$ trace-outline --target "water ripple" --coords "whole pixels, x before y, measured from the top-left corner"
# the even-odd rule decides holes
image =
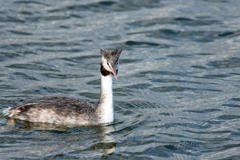
[[[23,1],[19,0],[21,1],[15,1],[12,3],[21,4],[34,4],[38,5],[49,6],[45,3],[44,3],[37,1]]]
[[[32,76],[30,76],[24,73],[20,72],[15,72],[14,75],[18,76],[19,78],[19,76],[25,79],[30,80],[38,80],[38,79]]]
[[[159,48],[168,48],[173,47],[172,45],[162,44],[155,43],[149,42],[144,42],[132,41],[128,41],[123,44],[132,48],[136,47],[137,48],[146,48],[150,47]]]
[[[26,43],[26,45],[30,46],[34,46],[49,47],[54,47],[59,46],[64,47],[75,46],[79,46],[80,44],[76,42],[67,42],[69,43],[65,42],[30,42]]]
[[[9,32],[10,32],[17,35],[24,35],[29,36],[27,35],[32,35],[32,33],[20,31],[13,30],[9,30]]]
[[[0,22],[8,22],[21,23],[25,23],[25,21],[17,18],[15,17],[0,17]]]
[[[150,31],[132,32],[128,33],[129,35],[138,34],[147,34],[148,37],[156,38],[169,39],[177,40],[182,39],[190,39],[194,41],[201,42],[211,42],[215,40],[215,39],[224,38],[231,38],[240,36],[240,31],[181,31],[170,29],[158,29],[160,30]]]
[[[151,8],[158,7],[161,5],[158,0],[152,0],[142,1],[142,3],[138,3],[137,1],[130,1],[124,0],[122,1],[105,1],[92,3],[83,5],[79,4],[79,5],[76,4],[61,8],[49,10],[49,12],[54,12],[73,11],[84,11],[86,10],[96,12],[108,13],[114,11],[128,11],[137,10],[141,7],[146,8]]]
[[[201,20],[203,19],[198,20],[182,17],[172,18],[174,17],[169,17],[165,18],[156,18],[148,20],[144,20],[132,22],[133,23],[127,23],[130,25],[135,25],[143,27],[147,27],[158,24],[164,25],[162,24],[173,24],[183,26],[189,25],[190,26],[196,26],[207,25],[220,24],[220,22],[216,20],[211,20],[205,19],[207,20]]]
[[[213,66],[217,68],[224,68],[222,69],[231,68],[235,68],[240,67],[240,58],[238,57],[232,57],[232,58],[225,60],[219,61],[215,61],[208,63],[208,65]]]
[[[78,78],[94,77],[92,76],[94,75],[82,75],[68,74],[62,74],[48,73],[45,73],[41,74],[49,78],[65,79]]]
[[[10,68],[23,69],[35,70],[50,71],[60,71],[46,66],[35,64],[13,64],[6,67]]]

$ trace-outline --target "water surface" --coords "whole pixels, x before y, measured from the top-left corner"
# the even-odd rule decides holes
[[[90,0],[47,1],[33,0],[9,0],[0,2],[0,112],[7,108],[16,106],[33,99],[45,96],[65,96],[81,99],[96,104],[98,100],[100,87],[100,77],[99,68],[101,56],[100,49],[112,49],[119,48],[123,50],[120,60],[118,79],[113,81],[115,118],[115,122],[107,126],[59,128],[53,125],[42,125],[23,122],[17,123],[13,126],[7,125],[8,121],[1,113],[0,122],[1,159],[138,159],[240,159],[240,57],[240,3],[236,0],[192,0],[188,1],[144,0],[116,0],[112,1]]]

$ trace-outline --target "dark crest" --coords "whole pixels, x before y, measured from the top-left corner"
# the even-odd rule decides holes
[[[101,50],[101,53],[106,60],[110,63],[111,63],[112,66],[116,66],[115,65],[119,58],[122,51],[123,50],[119,50],[117,49],[110,51],[106,50],[102,50],[101,48],[100,52]]]

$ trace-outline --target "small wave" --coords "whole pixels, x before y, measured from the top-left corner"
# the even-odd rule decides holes
[[[11,64],[13,65],[5,66],[9,68],[24,69],[35,70],[50,71],[58,71],[60,70],[53,69],[45,66],[34,64]]]
[[[198,26],[209,25],[218,24],[222,23],[216,20],[206,19],[204,20],[200,19],[193,19],[181,17],[173,18],[175,17],[168,17],[166,18],[157,18],[137,21],[129,23],[126,23],[130,25],[135,25],[143,27],[149,27],[158,24],[162,24],[160,25],[167,24],[173,24],[183,26],[187,25],[192,26]]]

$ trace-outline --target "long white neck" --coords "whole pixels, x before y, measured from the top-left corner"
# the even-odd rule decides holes
[[[109,123],[113,122],[114,118],[113,98],[112,83],[112,75],[103,76],[101,73],[101,86],[99,102],[96,110],[98,115],[100,119],[99,122],[102,123]]]

